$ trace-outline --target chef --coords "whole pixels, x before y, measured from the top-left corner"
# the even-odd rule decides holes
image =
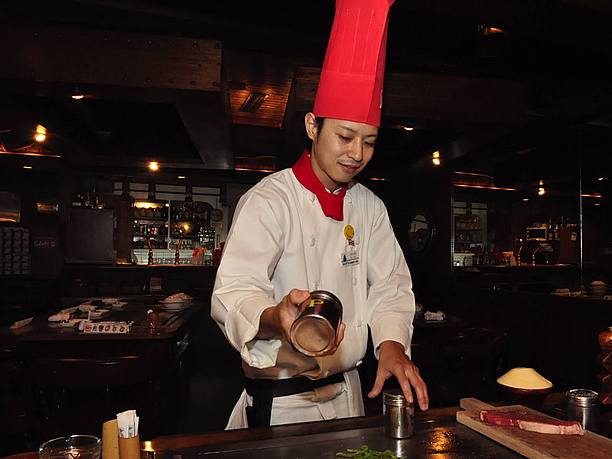
[[[364,415],[361,387],[357,368],[366,353],[369,326],[378,363],[375,381],[368,395],[371,399],[379,395],[387,378],[395,377],[409,402],[416,400],[421,409],[428,409],[427,387],[409,356],[415,304],[410,273],[393,231],[385,206],[370,190],[353,180],[372,158],[380,124],[388,15],[393,0],[337,0],[334,22],[312,112],[305,115],[305,130],[312,144],[292,167],[266,177],[243,195],[237,206],[217,275],[212,297],[211,314],[230,343],[241,354],[246,386],[230,416],[227,429],[323,420]],[[335,343],[325,355],[310,357],[297,351],[290,342],[290,328],[312,290],[327,290],[339,298],[344,308],[343,321],[338,330]]]

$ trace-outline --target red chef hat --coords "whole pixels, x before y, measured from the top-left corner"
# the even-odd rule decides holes
[[[337,0],[334,21],[316,95],[313,112],[318,117],[331,118],[365,123],[379,127],[380,123],[385,62],[388,16],[389,9],[394,0]]]

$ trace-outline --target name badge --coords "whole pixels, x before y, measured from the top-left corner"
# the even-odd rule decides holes
[[[359,255],[357,251],[355,250],[347,250],[343,252],[341,260],[342,266],[347,266],[358,265],[359,263]]]

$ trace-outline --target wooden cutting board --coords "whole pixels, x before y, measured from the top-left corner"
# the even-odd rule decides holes
[[[473,398],[466,398],[460,400],[460,405],[465,411],[459,410],[456,415],[457,421],[518,453],[530,458],[577,459],[607,459],[612,458],[612,440],[585,430],[585,436],[546,434],[521,430],[517,427],[492,425],[482,422],[479,417],[479,411],[501,409],[505,410],[514,409],[535,413],[544,416],[543,414],[524,406],[518,405],[495,407]]]

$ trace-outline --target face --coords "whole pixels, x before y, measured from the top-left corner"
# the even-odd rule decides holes
[[[328,118],[324,120],[323,127],[319,127],[312,113],[308,113],[305,120],[307,134],[312,141],[311,160],[314,172],[326,188],[332,191],[340,186],[349,182],[360,172],[364,169],[373,156],[375,143],[377,138],[378,128],[368,124]]]

